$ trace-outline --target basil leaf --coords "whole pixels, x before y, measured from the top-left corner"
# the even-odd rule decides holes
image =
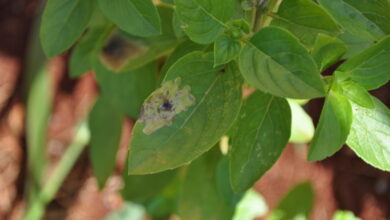
[[[319,67],[320,71],[323,71],[330,66],[334,64],[346,53],[347,49],[346,45],[340,40],[323,34],[319,34],[316,39],[312,53],[312,55],[316,62]]]
[[[228,36],[224,35],[222,35],[215,41],[214,46],[214,66],[217,66],[225,64],[229,62],[235,58],[239,54],[241,47],[241,45],[239,41],[232,39]]]
[[[367,91],[367,90],[354,81],[347,80],[345,81],[339,82],[340,86],[342,87],[343,93],[344,96],[355,103],[363,107],[371,109],[375,107],[371,98],[371,96]]]

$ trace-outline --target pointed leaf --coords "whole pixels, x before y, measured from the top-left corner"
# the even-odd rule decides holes
[[[301,143],[299,144],[307,143],[311,141],[314,135],[314,125],[312,119],[305,111],[297,102],[292,100],[288,100],[292,114],[291,132],[291,136],[290,137],[289,142],[296,143]]]
[[[316,39],[312,53],[313,58],[314,58],[318,65],[321,72],[330,66],[334,64],[346,53],[347,49],[346,45],[340,40],[336,38],[328,36],[323,34],[319,34]]]
[[[115,166],[117,152],[120,140],[123,121],[123,116],[121,112],[111,104],[109,100],[103,97],[100,97],[95,104],[89,116],[89,125],[91,137],[90,138],[90,150],[89,150],[91,161],[93,171],[98,182],[99,187],[103,188],[108,177],[113,173]]]
[[[319,73],[316,63],[306,50],[303,45],[300,44],[296,38],[286,31],[280,28],[274,27],[267,27],[262,29],[253,36],[248,44],[241,50],[240,57],[240,69],[245,79],[256,88],[268,93],[278,96],[301,99],[319,97],[324,96],[324,86]]]
[[[379,169],[390,171],[390,110],[376,98],[372,97],[375,108],[373,109],[368,109],[352,103],[353,115],[353,120],[350,135],[348,136],[347,143],[350,148],[362,159],[369,164]]]
[[[236,192],[243,192],[248,189],[276,162],[287,143],[290,136],[291,122],[291,112],[288,104],[285,99],[276,97],[256,91],[245,102],[242,108],[238,122],[238,128],[236,133],[232,135],[232,148],[230,154],[230,163],[231,181],[233,188]]]
[[[387,83],[390,79],[390,36],[384,39],[378,43],[373,45],[357,55],[349,59],[337,68],[338,74],[338,79],[351,79],[357,82],[365,88],[369,90],[375,89]]]
[[[351,127],[352,119],[352,111],[351,106],[349,102],[346,98],[334,91],[330,91],[326,99],[321,113],[319,122],[317,127],[311,144],[309,149],[308,158],[309,161],[315,161],[324,159],[332,155],[338,151],[344,145],[346,141]]]
[[[175,0],[177,18],[179,19],[182,25],[182,28],[187,35],[188,35],[190,39],[197,43],[204,44],[208,44],[214,42],[219,36],[225,28],[225,24],[232,16],[236,5],[234,0]]]
[[[342,87],[343,93],[344,96],[355,103],[363,107],[371,109],[375,107],[372,100],[371,96],[367,91],[367,90],[353,81],[347,80],[345,81],[339,82],[340,86]]]
[[[176,62],[169,70],[164,80],[163,87],[152,93],[144,104],[143,120],[137,122],[133,130],[133,136],[129,152],[129,174],[140,174],[153,173],[178,167],[191,161],[210,149],[231,126],[239,111],[241,103],[241,82],[238,70],[234,63],[228,65],[225,69],[213,68],[213,58],[211,54],[204,54],[200,52],[195,52],[185,56]],[[160,93],[164,90],[168,90],[172,97],[166,97]],[[180,90],[175,90],[177,85]],[[177,108],[182,110],[177,113]],[[170,104],[164,104],[168,100]]]
[[[145,37],[157,35],[161,34],[161,29],[160,18],[156,8],[151,0],[98,0],[100,8],[104,15],[108,18],[114,23],[121,29],[133,35]]]
[[[223,35],[218,38],[214,44],[214,66],[217,66],[222,65],[229,62],[234,59],[238,55],[241,48],[241,45],[239,41],[232,39],[229,36]]]
[[[46,5],[42,18],[40,33],[41,42],[45,53],[48,57],[52,57],[61,53],[70,48],[80,37],[83,33],[93,13],[95,4],[93,0],[49,0]]]
[[[390,16],[388,12],[390,11],[390,2],[387,0],[365,0],[361,1],[349,0],[320,0],[318,1],[325,10],[345,29],[355,35],[371,40],[378,40],[385,36],[387,32],[390,33]]]
[[[319,33],[325,33],[331,35],[335,35],[339,33],[339,29],[337,25],[329,15],[317,4],[310,0],[288,0],[282,2],[278,9],[277,16],[273,18],[272,23],[270,24],[286,28],[292,33],[306,45],[311,47],[315,41],[316,37]]]

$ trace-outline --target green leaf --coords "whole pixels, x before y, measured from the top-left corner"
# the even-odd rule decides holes
[[[218,148],[214,148],[214,149],[200,157],[189,166],[185,176],[181,195],[179,201],[179,214],[182,219],[191,220],[225,220],[233,218],[234,208],[230,206],[230,204],[226,202],[219,192],[216,183],[216,171],[219,159],[222,158]]]
[[[128,202],[125,202],[121,209],[119,210],[114,212],[105,217],[105,220],[144,220],[146,217],[145,208],[140,205]]]
[[[170,68],[164,81],[167,86],[180,79],[180,88],[185,87],[190,95],[189,99],[193,101],[189,107],[184,111],[176,115],[171,111],[167,111],[174,116],[168,124],[162,127],[157,127],[149,136],[145,130],[145,123],[138,121],[133,130],[133,136],[129,152],[129,174],[140,174],[153,173],[178,167],[191,161],[210,149],[230,127],[237,115],[241,105],[241,82],[238,70],[234,63],[229,64],[225,69],[213,68],[213,58],[211,54],[204,54],[200,52],[195,52],[185,56],[179,60]],[[171,109],[182,108],[186,104],[181,101],[172,99],[168,101],[179,103]],[[149,121],[160,123],[162,119],[157,118],[153,115],[147,115],[144,117],[150,117]],[[159,95],[158,90],[149,97],[159,99]],[[160,109],[162,107],[157,103],[156,109]]]
[[[301,144],[310,142],[311,141],[314,135],[314,127],[313,122],[311,118],[299,104],[294,100],[288,100],[292,114],[291,132],[291,136],[290,137],[289,142]]]
[[[256,91],[245,102],[240,113],[238,124],[238,130],[232,135],[232,139],[230,157],[230,163],[231,181],[234,191],[239,192],[243,192],[248,189],[276,162],[287,143],[290,136],[291,124],[291,112],[288,104],[285,99],[276,97]]]
[[[347,59],[356,55],[373,44],[373,41],[367,40],[358,36],[352,34],[348,32],[345,32],[337,36],[340,39],[345,43],[347,47],[347,52],[343,55],[345,56],[342,57]]]
[[[375,108],[373,109],[368,109],[352,103],[353,115],[353,119],[351,131],[347,141],[348,146],[362,159],[369,164],[379,169],[390,171],[390,110],[385,105],[375,98],[373,96],[372,98]]]
[[[216,171],[216,179],[217,189],[219,193],[219,194],[227,204],[229,204],[231,208],[235,208],[238,203],[242,198],[243,194],[238,194],[234,192],[230,183],[230,178],[229,161],[228,157],[224,156],[219,160]]]
[[[319,73],[316,63],[304,47],[296,38],[286,31],[277,27],[267,27],[262,29],[253,36],[248,44],[241,50],[240,57],[240,66],[241,72],[247,81],[258,89],[273,95],[299,99],[312,98],[324,96],[324,86]]]
[[[339,210],[333,215],[332,220],[361,220],[361,219],[357,217],[352,213],[354,212],[348,211],[343,211]]]
[[[340,79],[351,79],[361,85],[368,90],[375,89],[387,83],[390,79],[390,36],[377,43],[355,56],[349,59],[337,68],[337,77]]]
[[[371,98],[371,96],[367,91],[367,90],[353,81],[347,80],[345,81],[339,82],[340,86],[341,86],[343,91],[343,95],[350,100],[363,107],[371,109],[375,107]]]
[[[126,168],[123,173],[124,184],[125,186],[121,193],[123,198],[128,201],[143,202],[156,196],[160,194],[173,180],[177,173],[177,170],[172,170],[154,174],[146,175],[129,175]]]
[[[265,216],[268,210],[268,208],[266,202],[262,196],[259,193],[252,189],[251,189],[247,191],[242,199],[238,204],[236,208],[233,220],[252,220],[261,217]]]
[[[123,116],[121,112],[111,104],[109,100],[104,97],[99,97],[92,110],[89,117],[89,126],[91,135],[90,140],[90,148],[89,152],[92,168],[100,188],[103,188],[107,180],[113,172],[115,167],[116,157],[122,132]]]
[[[319,34],[316,39],[312,53],[312,55],[316,62],[319,67],[320,71],[322,71],[339,61],[342,56],[346,53],[347,49],[346,45],[340,40],[336,38],[328,36],[323,34]]]
[[[133,35],[145,37],[157,35],[161,34],[161,29],[160,18],[156,8],[151,0],[98,0],[100,8],[105,16],[118,26],[121,29]]]
[[[390,2],[387,0],[364,0],[360,1],[350,0],[320,0],[318,1],[325,10],[345,29],[351,33],[369,40],[378,40],[385,36],[387,32],[390,33],[390,16],[388,12],[390,11]]]
[[[224,30],[226,26],[225,23],[232,17],[235,7],[235,0],[175,0],[177,18],[179,19],[182,25],[182,28],[192,41],[201,44],[208,44],[214,42]]]
[[[52,57],[61,53],[68,49],[80,38],[89,22],[94,10],[94,0],[49,0],[46,5],[42,18],[40,32],[41,43],[45,53],[48,57]]]
[[[96,78],[104,96],[110,99],[113,105],[115,106],[123,112],[136,119],[141,109],[141,106],[145,99],[156,87],[156,79],[157,63],[153,62],[137,69],[118,73],[108,70],[100,61],[96,56],[93,60],[93,62]]]
[[[224,35],[222,35],[215,41],[214,46],[214,66],[217,66],[225,64],[229,62],[235,58],[239,54],[241,47],[241,45],[239,41],[233,39],[228,36]]]
[[[308,219],[310,213],[312,209],[314,201],[314,193],[311,185],[308,181],[297,185],[286,195],[267,219],[270,220],[304,219]]]
[[[308,161],[315,161],[324,159],[332,155],[338,151],[344,145],[346,141],[351,127],[352,119],[352,111],[351,106],[348,100],[340,94],[332,90],[331,90],[326,98],[320,117],[320,119],[317,127],[312,141],[310,145],[308,156]]]
[[[272,25],[283,27],[290,31],[300,39],[302,43],[310,47],[312,46],[316,39],[316,36],[320,33],[331,35],[335,35],[339,33],[339,29],[337,25],[329,15],[317,4],[310,0],[288,0],[282,2],[278,9],[277,16],[274,17],[271,24]]]
[[[95,49],[102,46],[105,39],[105,35],[110,28],[106,26],[104,27],[100,26],[90,30],[82,39],[77,45],[73,51],[70,57],[69,71],[71,78],[75,78],[80,76],[91,69],[92,69],[92,55],[95,51]]]

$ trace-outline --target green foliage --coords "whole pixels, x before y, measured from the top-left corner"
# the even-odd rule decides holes
[[[287,193],[287,194],[272,212],[268,219],[269,220],[280,220],[301,219],[308,219],[310,213],[312,209],[314,200],[314,193],[311,184],[307,182],[296,185],[293,189]]]
[[[57,55],[68,49],[80,38],[87,26],[94,10],[95,4],[93,0],[49,0],[45,8],[42,18],[40,33],[40,37],[45,54],[50,57]]]
[[[279,157],[287,142],[290,136],[291,122],[291,112],[288,104],[285,99],[262,93],[257,91],[248,98],[242,108],[240,114],[239,119],[236,126],[239,131],[232,135],[232,148],[229,154],[230,158],[230,163],[231,181],[233,189],[237,192],[243,192],[250,188],[275,162]]]
[[[91,138],[90,155],[94,173],[101,187],[113,171],[123,118],[129,116],[136,121],[132,131],[127,164],[123,172],[124,188],[121,194],[125,200],[138,203],[145,207],[141,211],[156,219],[165,219],[176,213],[183,219],[237,219],[234,213],[258,179],[268,171],[277,160],[288,142],[303,143],[311,142],[308,154],[308,161],[321,160],[332,155],[346,143],[362,159],[373,166],[383,170],[390,171],[390,110],[368,92],[382,86],[390,80],[390,2],[386,0],[285,0],[281,1],[197,0],[97,0],[48,0],[42,19],[40,35],[45,53],[49,56],[58,55],[75,45],[69,63],[70,77],[78,77],[92,69],[99,89],[99,97],[89,116]],[[28,93],[28,125],[29,160],[40,160],[30,167],[32,173],[40,179],[38,170],[46,167],[43,155],[44,134],[51,104],[50,97],[45,96],[49,81],[45,75],[38,75]],[[297,187],[285,198],[271,215],[270,219],[282,219],[307,218],[313,202],[313,193],[310,185],[305,183]],[[301,98],[304,102],[324,97],[325,101],[316,130],[311,119],[298,103]],[[223,137],[224,152],[229,152],[225,157],[214,147]],[[243,97],[243,89],[247,95],[252,87],[255,91],[251,95]],[[252,218],[256,214],[246,216],[242,219]]]
[[[91,111],[89,120],[90,138],[90,148],[89,153],[91,160],[91,164],[96,178],[100,187],[103,188],[108,177],[113,173],[115,166],[117,152],[120,140],[123,121],[123,114],[109,102],[111,101],[104,97],[99,97]]]

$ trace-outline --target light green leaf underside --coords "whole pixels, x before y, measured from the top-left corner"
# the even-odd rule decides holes
[[[310,142],[311,141],[314,135],[314,125],[312,119],[305,111],[296,101],[292,100],[288,100],[292,114],[291,132],[291,136],[290,137],[289,142],[301,144]]]
[[[337,25],[329,15],[319,6],[315,3],[310,0],[289,0],[287,1],[283,1],[281,5],[279,6],[277,14],[273,19],[271,25],[281,26],[289,30],[301,40],[301,42],[310,47],[312,46],[316,38],[319,33],[325,33],[329,35],[334,35],[338,34],[340,30]]]
[[[230,163],[231,181],[233,188],[236,192],[243,192],[248,189],[276,162],[287,143],[290,136],[291,124],[291,112],[288,104],[285,99],[276,97],[256,91],[245,102],[241,110],[236,132],[232,136],[232,146],[230,154]]]
[[[376,98],[372,97],[376,109],[368,109],[352,103],[353,115],[353,119],[351,131],[347,141],[348,146],[361,158],[370,165],[383,170],[390,171],[390,110]]]
[[[266,27],[255,34],[247,45],[241,50],[240,57],[240,66],[241,72],[246,80],[258,89],[271,94],[278,96],[301,99],[320,97],[324,95],[324,86],[319,73],[316,63],[303,46],[299,43],[297,39],[283,29],[275,27]]]
[[[92,168],[100,188],[103,188],[107,179],[111,175],[115,168],[117,151],[119,147],[123,120],[123,116],[121,112],[111,104],[107,98],[103,97],[99,97],[92,110],[89,117],[89,126],[91,135],[90,142],[90,148],[89,153],[91,160]]]
[[[319,2],[324,9],[345,29],[353,34],[354,34],[369,40],[378,40],[385,36],[385,33],[389,31],[389,27],[388,26],[390,21],[388,13],[390,9],[390,3],[386,0],[365,0],[361,1],[349,0],[319,0]]]
[[[241,82],[238,70],[234,63],[229,64],[222,73],[220,68],[213,68],[213,58],[211,54],[204,54],[200,52],[193,52],[180,59],[170,68],[164,81],[173,80],[180,77],[182,86],[190,85],[190,92],[195,98],[195,104],[191,106],[185,111],[177,115],[171,125],[163,127],[148,136],[143,131],[144,123],[137,122],[133,130],[133,138],[130,144],[129,159],[129,174],[144,174],[157,172],[178,167],[191,161],[211,148],[230,127],[237,115],[241,105]]]
[[[100,8],[104,15],[114,23],[121,29],[133,35],[145,37],[157,35],[161,34],[161,29],[160,18],[156,8],[151,0],[98,0]]]
[[[215,41],[219,36],[222,32],[225,27],[224,23],[228,21],[233,14],[235,7],[235,0],[215,0],[211,1],[207,0],[175,0],[177,18],[179,19],[183,30],[188,35],[190,39],[197,43],[203,44],[207,44]]]
[[[324,159],[332,155],[338,151],[345,143],[347,139],[350,129],[352,121],[352,111],[351,106],[349,102],[346,98],[339,94],[331,90],[326,98],[321,114],[319,122],[309,149],[308,158],[309,161],[315,161]]]
[[[350,79],[360,84],[365,88],[369,90],[375,89],[387,83],[390,79],[390,36],[384,39],[378,43],[373,45],[355,56],[349,59],[337,68],[338,76],[339,77]]]
[[[52,57],[61,53],[70,48],[80,37],[83,33],[91,17],[94,10],[94,0],[51,0],[47,2],[42,18],[40,32],[41,43],[45,53],[48,57]]]

